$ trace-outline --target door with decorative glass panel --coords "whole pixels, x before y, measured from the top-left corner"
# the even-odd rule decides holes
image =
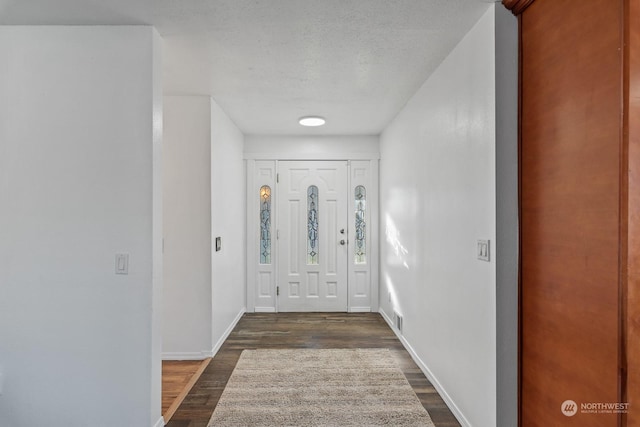
[[[347,163],[343,161],[279,161],[278,166],[279,181],[277,194],[278,202],[278,311],[347,311],[347,223],[347,194],[348,180]]]

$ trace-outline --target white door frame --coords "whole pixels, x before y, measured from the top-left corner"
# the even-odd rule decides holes
[[[277,285],[277,231],[276,227],[278,211],[275,209],[277,196],[277,173],[279,160],[345,160],[340,158],[285,158],[275,159],[263,155],[254,157],[246,156],[246,209],[247,236],[246,247],[246,300],[248,312],[278,312],[276,289]],[[362,184],[366,189],[367,204],[366,219],[367,239],[366,237],[367,265],[355,265],[353,253],[353,233],[350,233],[350,240],[348,250],[348,286],[347,308],[348,312],[377,312],[379,308],[379,228],[378,177],[379,157],[371,155],[357,155],[348,160],[348,196],[349,230],[353,230],[355,221],[354,202],[354,188]],[[270,187],[272,204],[271,213],[271,264],[260,264],[259,254],[260,214],[260,188],[266,185]]]

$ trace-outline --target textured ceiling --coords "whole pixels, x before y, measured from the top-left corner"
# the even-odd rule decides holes
[[[486,10],[492,0],[0,0],[0,24],[145,24],[155,26],[164,40],[164,82],[166,94],[205,94],[213,96],[245,134],[379,134],[426,79]],[[320,128],[305,129],[297,125],[297,119],[305,115],[325,116],[328,124]]]

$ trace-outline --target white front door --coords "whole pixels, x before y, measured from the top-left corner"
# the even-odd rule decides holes
[[[347,311],[347,190],[348,184],[347,161],[280,161],[278,165],[279,180],[278,189],[278,311]]]

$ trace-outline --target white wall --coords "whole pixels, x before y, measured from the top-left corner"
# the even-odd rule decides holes
[[[239,317],[245,310],[245,210],[245,175],[243,159],[244,136],[214,100],[211,100],[211,206],[213,246],[217,235],[222,238],[221,252],[212,251],[212,332],[213,352],[217,351]]]
[[[209,96],[166,96],[164,100],[164,169],[164,264],[163,359],[200,359],[210,356],[212,347],[211,310],[211,101]]]
[[[164,423],[162,416],[157,417],[161,412],[162,372],[162,361],[161,357],[162,347],[162,320],[163,260],[163,181],[162,177],[163,157],[163,98],[162,94],[163,82],[162,63],[163,43],[157,31],[153,29],[152,47],[153,51],[151,80],[152,88],[152,115],[153,119],[152,126],[153,143],[152,156],[152,263],[151,344],[151,421],[156,420],[153,426],[158,427]]]
[[[502,427],[509,427],[517,425],[518,415],[518,254],[519,248],[518,199],[518,19],[504,7],[495,7],[496,76],[496,243],[495,247],[496,261],[496,275],[497,401],[497,426]]]
[[[160,242],[152,237],[161,225],[161,213],[152,209],[159,206],[158,166],[161,155],[161,110],[158,36],[151,27],[39,27],[0,27],[0,137],[0,366],[5,378],[0,403],[0,423],[4,426],[151,426],[160,419],[159,344],[154,312],[159,301],[153,290],[160,286]],[[115,253],[129,253],[129,275],[115,275]]]
[[[389,318],[395,309],[404,316],[403,338],[462,422],[474,426],[494,426],[496,422],[496,261],[486,262],[476,259],[476,239],[489,239],[495,243],[496,229],[495,158],[495,104],[494,5],[488,10],[419,90],[381,135],[381,308]]]
[[[379,136],[276,136],[246,135],[244,148],[245,158],[252,159],[306,160],[327,160],[368,159],[379,158]]]
[[[243,156],[244,136],[213,99],[206,96],[166,96],[165,101],[164,169],[165,189],[164,211],[165,265],[163,328],[163,359],[201,359],[214,355],[245,309],[245,176]],[[214,252],[215,236],[222,237],[222,251]]]

